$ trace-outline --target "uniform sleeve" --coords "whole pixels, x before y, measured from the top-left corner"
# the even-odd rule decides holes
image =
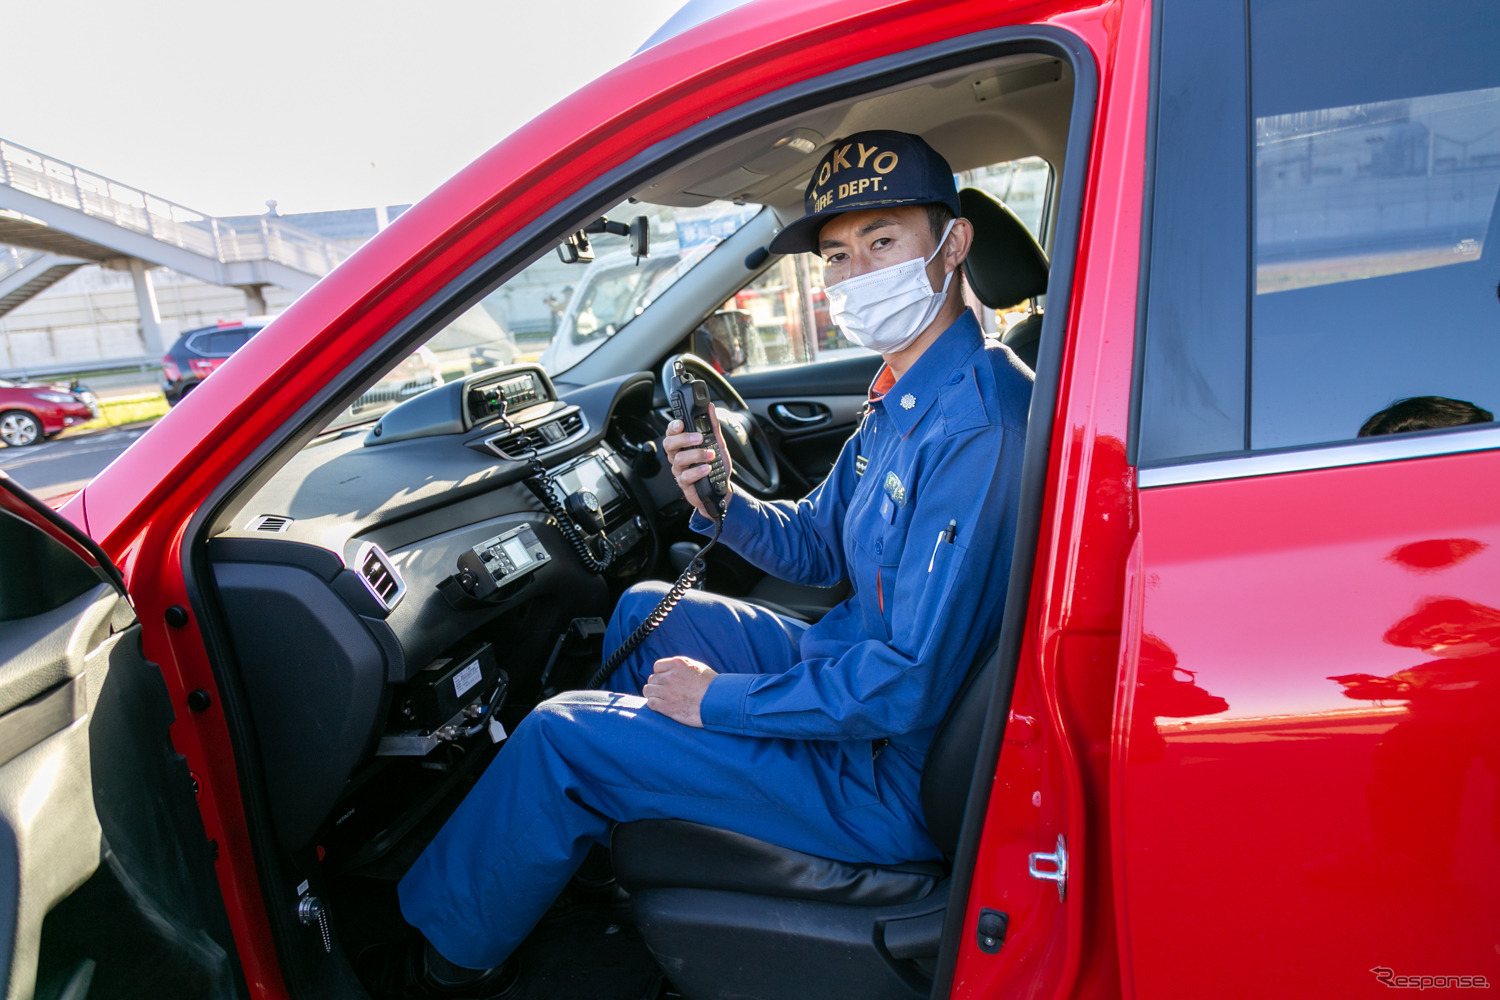
[[[705,728],[716,731],[794,738],[843,740],[897,736],[936,726],[982,648],[997,635],[1014,541],[1022,437],[992,429],[948,438],[930,473],[923,475],[911,497],[915,507],[892,586],[883,591],[891,612],[889,640],[868,639],[851,645],[839,656],[803,660],[782,674],[720,674],[712,680],[699,711]],[[957,522],[956,542],[936,541],[951,520]]]
[[[799,501],[762,501],[738,491],[733,494],[726,513],[721,541],[761,570],[773,576],[807,586],[832,587],[846,577],[842,537],[844,516],[855,481],[854,464],[858,449],[858,431],[845,444],[832,470],[822,483]],[[689,526],[699,534],[711,534],[714,523],[695,511]]]

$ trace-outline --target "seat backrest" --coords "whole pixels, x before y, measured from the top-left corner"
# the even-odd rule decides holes
[[[971,782],[998,669],[999,658],[991,653],[981,665],[971,671],[955,697],[929,748],[924,764],[920,792],[926,825],[933,840],[946,857],[952,857],[956,851]]]
[[[1049,262],[1045,252],[1011,209],[984,191],[974,188],[965,188],[958,193],[963,215],[973,225],[974,235],[970,252],[963,266],[971,288],[980,301],[992,309],[1008,309],[1046,292],[1049,274]]]

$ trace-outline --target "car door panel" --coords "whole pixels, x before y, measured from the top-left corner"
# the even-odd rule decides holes
[[[1141,995],[1330,996],[1374,989],[1379,971],[1495,975],[1495,900],[1500,891],[1496,849],[1500,764],[1500,518],[1482,485],[1500,474],[1500,451],[1143,489],[1141,499],[1145,587],[1127,751],[1121,756],[1121,857],[1135,978]],[[1218,918],[1225,900],[1234,900],[1234,926]]]
[[[107,634],[117,596],[111,587],[101,584],[53,611],[0,625],[0,742],[5,760],[0,766],[0,830],[8,849],[0,853],[8,862],[0,876],[0,909],[13,946],[5,957],[6,997],[29,997],[34,983],[44,917],[65,897],[82,885],[98,867],[102,837],[92,800],[86,708],[85,664],[101,630]]]
[[[845,442],[857,428],[868,394],[868,389],[883,361],[879,355],[873,354],[810,364],[771,368],[733,376],[729,379],[761,421],[775,433],[780,453],[808,489],[826,478]],[[824,419],[804,423],[792,418],[800,416]]]
[[[0,876],[0,936],[12,946],[0,949],[0,973],[6,997],[77,995],[227,997],[240,995],[232,943],[186,766],[170,745],[171,704],[160,672],[142,654],[139,625],[112,569],[85,564],[89,543],[8,480],[0,477]]]

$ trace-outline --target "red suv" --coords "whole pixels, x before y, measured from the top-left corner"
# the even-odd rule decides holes
[[[977,238],[967,280],[987,313],[1026,302],[1035,380],[1004,626],[936,738],[924,778],[924,813],[943,861],[919,866],[850,866],[749,841],[731,862],[635,842],[628,911],[609,893],[603,856],[524,943],[520,995],[615,997],[1328,997],[1406,988],[1492,987],[1500,972],[1500,460],[1500,60],[1500,19],[1489,1],[1316,0],[956,0],[755,0],[666,37],[511,136],[368,243],[235,354],[54,517],[0,477],[0,887],[10,993],[172,996],[359,997],[359,956],[404,935],[392,888],[522,717],[550,692],[579,684],[599,660],[591,637],[625,585],[670,574],[671,544],[689,539],[681,496],[653,452],[668,414],[660,373],[737,293],[780,262],[765,246],[800,210],[810,170],[841,135],[873,126],[919,132],[962,173]],[[702,242],[699,258],[566,371],[523,364],[465,375],[356,426],[335,420],[392,365],[459,323],[542,317],[578,278],[552,251],[588,226],[602,255],[642,213],[660,244]],[[737,488],[770,498],[806,495],[856,426],[878,356],[756,363],[752,350],[727,378],[704,372],[757,462],[736,461]],[[532,452],[564,490],[590,489],[616,558],[595,573],[523,485]],[[1032,232],[1007,226],[984,180],[1031,156],[1051,164],[1045,209]],[[708,586],[814,619],[831,599],[718,561]],[[815,325],[817,304],[786,299],[786,325],[750,324],[771,341]],[[508,583],[477,596],[461,575],[505,552]]]
[[[25,447],[49,438],[72,426],[83,423],[100,415],[100,410],[93,393],[73,386],[56,383],[17,382],[9,379],[0,379],[0,441],[11,447]]]

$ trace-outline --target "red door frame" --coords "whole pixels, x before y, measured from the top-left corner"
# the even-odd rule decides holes
[[[1082,9],[1060,1],[1006,7],[987,0],[880,4],[827,0],[794,8],[752,3],[655,47],[530,122],[403,216],[302,297],[215,373],[216,392],[192,394],[63,510],[82,523],[121,567],[137,598],[147,655],[161,666],[180,709],[172,739],[202,779],[204,822],[220,846],[219,874],[251,991],[257,996],[285,996],[247,831],[232,747],[218,700],[206,712],[185,711],[186,693],[218,689],[197,619],[170,629],[164,622],[167,609],[192,607],[184,572],[188,525],[223,493],[222,485],[265,454],[268,440],[301,421],[346,369],[374,370],[376,356],[394,363],[410,345],[392,343],[389,332],[547,208],[678,133],[686,122],[704,121],[746,101],[833,71],[1003,24],[1049,23],[1078,34],[1101,66],[1101,101],[1074,298],[1075,330],[1067,347],[1033,635],[1055,651],[1061,638],[1098,636],[1109,606],[1098,561],[1083,556],[1099,548],[1113,548],[1124,517],[1101,529],[1096,454],[1107,439],[1122,440],[1127,407],[1138,243],[1149,8],[1119,2]],[[1098,582],[1097,611],[1083,595],[1069,595],[1079,573]],[[974,958],[960,955],[960,990]]]

